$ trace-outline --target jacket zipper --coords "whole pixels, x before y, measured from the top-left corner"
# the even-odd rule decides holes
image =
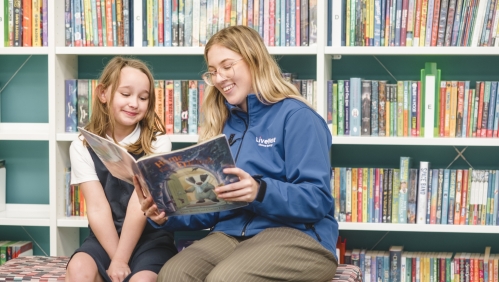
[[[245,125],[245,129],[241,138],[241,142],[238,148],[235,158],[235,162],[237,163],[237,161],[242,145],[243,140],[244,142],[244,138],[249,126],[248,124],[249,122],[249,113],[248,116],[248,123],[244,118],[239,115],[238,116],[237,110],[234,110],[234,115],[243,120],[243,121]],[[247,97],[246,99],[248,100]]]
[[[245,125],[245,129],[241,138],[241,142],[239,146],[236,154],[235,161],[237,163],[238,156],[242,146],[242,143],[244,140],[245,135],[249,127],[249,120],[250,116],[249,113],[247,113],[248,117],[248,121],[239,115],[238,116],[237,110],[234,110],[234,115],[241,119],[244,123]],[[241,236],[245,236],[247,226],[248,226],[255,216],[253,214],[250,219],[246,222],[242,230],[241,235]],[[248,101],[248,99],[246,96],[246,101]]]
[[[245,231],[250,222],[252,221],[255,216],[253,214],[250,219],[247,221],[242,230],[241,235],[241,236],[245,236]]]
[[[314,224],[305,224],[306,229],[311,229],[313,231],[317,238],[320,243],[322,241],[320,236],[319,235],[316,231]]]

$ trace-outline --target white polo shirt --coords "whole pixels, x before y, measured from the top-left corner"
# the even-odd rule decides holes
[[[70,147],[71,173],[71,184],[78,184],[94,180],[99,181],[93,160],[87,148],[83,144],[83,136],[79,136],[78,140],[73,141]],[[152,148],[154,153],[162,153],[171,151],[172,145],[168,135],[161,135],[156,138],[157,140],[152,142]],[[124,146],[135,143],[139,139],[141,130],[138,124],[132,133],[131,133],[118,143],[119,145]],[[109,140],[113,141],[112,137],[105,135]]]

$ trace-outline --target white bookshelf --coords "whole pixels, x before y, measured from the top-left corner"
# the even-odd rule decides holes
[[[453,56],[460,55],[499,55],[499,48],[493,47],[366,47],[331,47],[325,47],[325,55],[330,55],[394,55],[398,56],[403,55],[449,55]]]
[[[49,131],[50,127],[49,123],[0,123],[0,140],[20,140],[43,141],[49,141],[50,132]]]
[[[365,231],[383,231],[406,232],[423,232],[456,233],[499,233],[499,226],[473,225],[461,225],[429,224],[407,224],[385,223],[361,223],[343,222],[339,222],[339,229],[342,230]]]
[[[50,51],[49,47],[10,47],[6,48],[2,47],[1,49],[0,47],[0,55],[48,55]]]
[[[46,55],[48,59],[48,123],[0,123],[0,140],[32,140],[49,141],[49,205],[20,205],[8,204],[6,211],[0,212],[0,233],[2,225],[25,226],[48,226],[50,230],[50,255],[70,255],[80,244],[79,229],[89,225],[85,217],[65,217],[64,170],[69,164],[69,147],[71,142],[77,138],[77,133],[64,133],[64,80],[78,78],[78,56],[110,55],[187,56],[197,56],[202,57],[204,48],[200,47],[142,47],[141,0],[136,0],[134,4],[134,29],[135,47],[65,47],[64,12],[64,1],[49,1],[48,13],[49,47],[0,48],[0,55]],[[269,47],[270,54],[281,56],[310,56],[310,64],[316,65],[317,94],[318,113],[324,117],[326,112],[326,81],[332,78],[334,59],[342,55],[362,56],[381,55],[406,56],[429,55],[462,55],[466,56],[483,55],[499,56],[499,48],[445,47],[423,47],[419,48],[397,47],[326,47],[327,23],[326,17],[327,13],[326,1],[317,1],[318,17],[317,26],[318,30],[317,45],[308,47]],[[499,139],[475,138],[427,138],[365,137],[333,136],[333,145],[393,145],[416,146],[499,146]],[[369,231],[481,233],[499,233],[499,227],[487,226],[418,225],[350,223],[340,222],[340,230]],[[170,135],[171,142],[184,143],[197,143],[198,135]]]
[[[49,205],[33,204],[6,204],[6,209],[0,212],[0,225],[21,226],[42,226],[46,227],[50,226],[50,212],[49,214],[50,207]]]

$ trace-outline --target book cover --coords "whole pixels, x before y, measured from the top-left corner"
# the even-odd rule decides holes
[[[0,211],[4,211],[6,208],[6,175],[5,160],[1,159],[0,160]]]
[[[65,107],[66,111],[65,118],[65,132],[77,132],[78,119],[77,114],[77,98],[78,100],[77,91],[77,79],[70,79],[65,81]]]
[[[407,223],[411,223],[412,224],[416,223],[416,219],[417,199],[418,175],[418,170],[416,169],[410,169],[409,172],[409,178],[410,180],[408,186],[408,190],[407,194],[408,198],[407,205]]]
[[[420,162],[418,190],[417,209],[417,214],[416,223],[421,224],[425,224],[426,222],[427,201],[428,193],[428,184],[431,180],[429,177],[430,162],[422,161]]]
[[[248,204],[241,202],[228,202],[217,198],[213,190],[216,186],[221,186],[238,181],[236,176],[224,174],[222,169],[236,166],[235,165],[226,137],[222,134],[204,142],[182,149],[160,154],[155,154],[143,157],[136,161],[124,148],[111,141],[79,128],[88,143],[99,157],[113,176],[133,185],[133,177],[137,176],[139,181],[143,188],[144,197],[151,195],[160,212],[164,211],[167,216],[171,216],[222,211],[241,207]]]

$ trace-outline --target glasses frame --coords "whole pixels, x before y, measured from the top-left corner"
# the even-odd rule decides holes
[[[224,79],[229,79],[235,76],[235,71],[233,67],[234,67],[235,63],[236,65],[239,61],[243,60],[243,57],[232,62],[229,67],[232,69],[233,74],[231,77],[223,76],[223,75],[219,73],[219,69],[223,67],[223,66],[218,67],[215,71],[209,72],[211,71],[204,72],[201,77],[205,82],[207,84],[211,86],[213,86],[215,85],[212,80],[212,79],[218,75],[219,75]]]

